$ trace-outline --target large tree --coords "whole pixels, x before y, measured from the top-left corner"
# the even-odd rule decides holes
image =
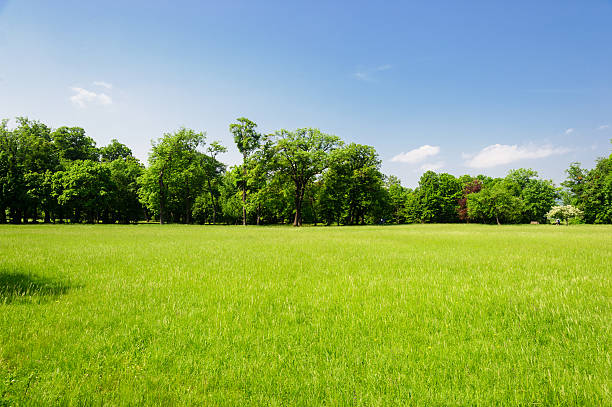
[[[334,150],[329,156],[329,169],[325,175],[325,182],[324,191],[326,204],[325,209],[327,213],[333,213],[332,218],[337,219],[342,213],[346,224],[365,223],[366,215],[373,215],[372,210],[381,206],[378,202],[383,189],[383,175],[380,171],[381,163],[374,147],[352,143]]]
[[[323,133],[317,129],[309,128],[302,128],[295,131],[282,130],[275,132],[276,146],[276,162],[279,169],[290,178],[294,186],[294,215],[293,226],[302,226],[302,206],[306,189],[311,181],[327,167],[328,153],[339,145],[339,137]]]
[[[55,146],[60,154],[60,158],[65,161],[86,160],[99,161],[99,151],[96,147],[95,141],[90,137],[86,136],[84,129],[79,127],[68,127],[64,126],[55,130],[51,133],[51,137]]]
[[[488,186],[484,188],[479,192],[469,194],[467,200],[468,216],[472,219],[478,219],[485,222],[491,222],[493,219],[499,226],[502,222],[507,223],[516,223],[520,221],[524,205],[523,201],[518,197],[514,196],[507,184],[500,180],[492,186]]]
[[[256,130],[257,124],[246,118],[242,117],[237,119],[237,123],[230,124],[230,132],[234,135],[234,140],[239,151],[243,157],[243,161],[242,180],[240,180],[242,193],[243,213],[243,225],[246,225],[247,209],[247,205],[246,201],[247,197],[247,189],[248,183],[247,176],[248,172],[247,165],[248,157],[259,147],[261,135]]]
[[[204,133],[182,128],[174,133],[167,133],[161,138],[154,142],[149,158],[149,166],[140,180],[142,186],[140,192],[141,199],[150,210],[157,212],[160,224],[166,223],[167,209],[169,209],[173,220],[182,219],[186,223],[190,223],[192,205],[200,191],[204,180],[203,169],[201,165],[200,153],[197,149],[203,145],[205,137]]]

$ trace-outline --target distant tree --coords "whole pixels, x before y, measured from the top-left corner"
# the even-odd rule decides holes
[[[525,204],[524,211],[525,216],[524,221],[533,221],[533,220],[541,222],[545,220],[546,214],[556,203],[560,196],[552,181],[553,180],[547,180],[535,179],[530,181],[526,187],[521,192],[520,196]]]
[[[481,179],[468,177],[470,180],[463,178],[463,192],[461,198],[458,199],[458,207],[457,212],[460,220],[462,221],[469,222],[468,209],[467,204],[468,196],[473,193],[477,193],[481,191],[483,186]]]
[[[120,159],[126,159],[129,157],[133,157],[132,152],[127,146],[119,142],[115,139],[112,139],[110,144],[99,149],[101,160],[105,162],[111,162]]]
[[[602,158],[598,159],[596,167],[589,171],[581,198],[581,207],[584,212],[585,220],[589,223],[612,223],[612,154],[607,158]]]
[[[328,210],[334,206],[329,206],[332,202],[337,202],[334,209],[335,217],[340,215],[341,211],[345,211],[345,223],[349,224],[364,223],[367,216],[372,216],[372,210],[380,205],[380,200],[383,188],[383,175],[380,171],[381,163],[374,147],[352,143],[334,150],[329,156],[329,169],[324,177],[326,185],[325,191]]]
[[[560,184],[565,188],[566,194],[566,200],[568,204],[576,205],[580,204],[588,174],[588,171],[581,168],[579,162],[573,162],[565,172],[567,173],[567,177],[565,181]]]
[[[50,129],[42,123],[19,117],[17,121],[18,125],[14,130],[9,130],[7,126],[8,120],[4,120],[0,125],[0,222],[6,221],[5,210],[9,209],[12,223],[37,219],[42,200],[49,200],[50,196],[44,194],[48,191],[43,188],[42,181],[46,172],[59,170],[59,160],[55,149],[51,143],[50,134]],[[45,219],[49,219],[48,209],[45,215]]]
[[[222,145],[217,141],[213,141],[207,149],[209,156],[202,156],[203,162],[202,164],[205,170],[208,189],[210,195],[212,214],[212,223],[216,224],[217,205],[218,207],[216,195],[219,193],[212,187],[217,184],[220,176],[225,170],[225,166],[220,162],[216,158],[218,154],[227,152],[227,148]]]
[[[499,226],[503,220],[504,223],[515,223],[520,220],[524,204],[521,199],[513,195],[504,183],[500,181],[492,186],[483,188],[480,192],[469,194],[467,199],[468,215],[471,219],[479,219],[483,221],[488,222],[494,219]]]
[[[136,222],[143,218],[144,210],[139,198],[138,192],[140,187],[139,180],[145,170],[144,166],[135,158],[130,155],[128,155],[123,158],[118,158],[109,162],[104,164],[110,171],[110,178],[112,185],[109,200],[110,203],[106,211],[103,212],[102,221],[106,223],[113,223],[118,222],[123,223]]]
[[[400,224],[406,222],[405,217],[404,210],[407,198],[407,190],[402,186],[399,178],[395,176],[390,176],[386,178],[385,185],[386,189],[387,189],[390,201],[391,215],[394,223]]]
[[[85,135],[85,130],[79,127],[66,127],[65,126],[57,129],[51,133],[51,138],[55,147],[57,148],[61,159],[65,161],[84,160],[99,161],[99,151],[96,147],[95,141],[91,138]]]
[[[584,213],[579,209],[571,205],[566,205],[564,206],[555,206],[551,208],[549,212],[547,212],[545,216],[549,221],[554,222],[555,219],[565,220],[567,225],[571,219],[582,218]]]
[[[328,152],[337,147],[340,141],[337,137],[323,133],[317,129],[303,128],[292,132],[285,130],[281,130],[275,133],[278,168],[292,180],[294,187],[294,209],[295,213],[293,226],[302,226],[302,205],[306,189],[311,181],[326,168],[328,159]]]
[[[69,164],[67,169],[56,173],[56,182],[60,186],[57,190],[57,195],[58,203],[66,208],[69,213],[69,217],[73,223],[77,223],[84,219],[89,223],[93,223],[98,221],[102,212],[108,208],[110,195],[113,189],[113,185],[111,179],[111,171],[105,166],[97,162],[89,160],[78,160]]]
[[[243,177],[241,181],[242,198],[243,208],[243,225],[246,225],[247,209],[246,210],[247,205],[246,201],[247,197],[247,183],[248,185],[247,175],[248,171],[247,164],[248,157],[259,147],[261,135],[255,131],[257,126],[255,123],[246,118],[242,117],[237,119],[238,123],[230,124],[230,132],[234,135],[234,140],[239,151],[243,157],[243,168],[242,173]]]
[[[462,193],[462,186],[460,181],[452,175],[444,173],[438,174],[432,171],[426,171],[421,177],[419,181],[419,186],[413,192],[414,196],[409,198],[407,202],[407,217],[413,222],[456,222],[458,219],[457,211],[458,205],[458,201]]]
[[[197,149],[204,143],[205,135],[201,132],[196,132],[190,129],[182,128],[174,133],[167,133],[153,144],[149,159],[149,166],[140,179],[141,188],[139,194],[142,202],[152,211],[157,213],[161,224],[166,222],[166,210],[170,208],[171,219],[182,219],[184,223],[189,223],[191,219],[192,205],[200,191],[204,180],[204,171],[201,165],[200,153]]]

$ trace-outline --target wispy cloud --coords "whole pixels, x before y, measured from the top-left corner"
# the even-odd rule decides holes
[[[605,125],[601,125],[596,129],[601,130],[609,129],[610,127],[610,125],[606,124]]]
[[[113,87],[113,85],[107,82],[101,81],[95,81],[94,80],[93,85],[106,88],[107,89],[112,89]]]
[[[393,66],[389,64],[383,64],[385,65],[380,65],[374,68],[365,69],[361,69],[353,73],[352,76],[356,79],[363,81],[368,81],[370,82],[375,81],[376,74],[380,72],[387,71],[393,68]]]
[[[465,165],[472,168],[488,168],[507,164],[526,159],[532,159],[545,158],[550,156],[564,154],[571,150],[564,147],[554,147],[549,145],[539,146],[531,144],[521,146],[515,145],[509,145],[495,144],[486,147],[474,155],[464,154],[463,157],[467,158]]]
[[[573,128],[569,128],[565,130],[565,134],[568,135],[574,132],[576,130]]]
[[[429,157],[435,156],[441,151],[439,146],[424,145],[422,146],[404,153],[403,152],[395,156],[391,159],[392,162],[415,163],[421,162],[425,160]]]
[[[76,106],[80,108],[85,108],[88,104],[109,105],[113,103],[111,97],[104,93],[97,93],[78,87],[72,87],[71,89],[74,93],[74,95],[70,97],[71,102]]]
[[[371,81],[372,79],[366,72],[360,71],[353,73],[353,77],[354,77],[359,80],[366,81]]]
[[[419,169],[423,171],[437,171],[443,168],[445,164],[443,161],[439,161],[441,162],[430,163],[426,163],[420,166]]]

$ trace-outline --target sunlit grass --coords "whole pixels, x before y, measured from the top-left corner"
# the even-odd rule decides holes
[[[520,226],[436,225],[324,228],[189,226],[168,225],[108,226],[63,226],[0,226],[0,403],[69,404],[254,404],[277,405],[363,404],[367,405],[412,404],[575,404],[612,405],[612,226]]]

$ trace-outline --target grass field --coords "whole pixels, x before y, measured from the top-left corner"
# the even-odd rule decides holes
[[[172,225],[104,226],[39,226],[0,226],[0,404],[144,404],[382,405],[397,404],[435,405],[514,404],[612,405],[612,226],[521,226],[433,225],[326,228],[187,226]]]

